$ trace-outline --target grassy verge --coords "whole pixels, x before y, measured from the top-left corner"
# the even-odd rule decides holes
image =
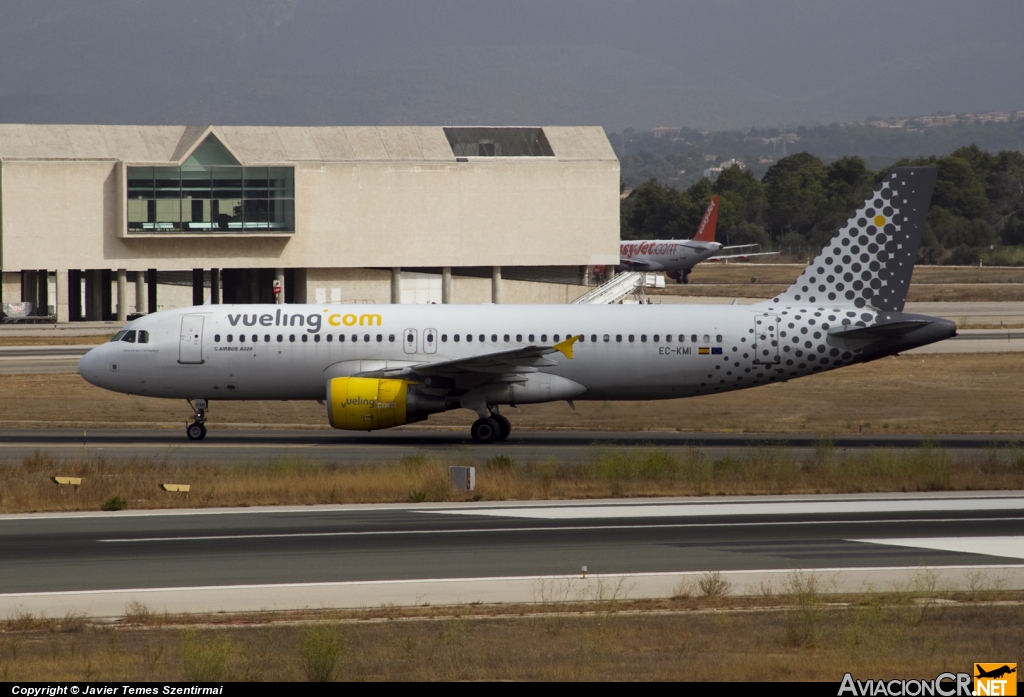
[[[1024,386],[1024,364],[1019,353],[991,354],[908,354],[754,389],[678,400],[625,402],[577,401],[575,412],[562,402],[502,409],[517,430],[680,431],[791,433],[906,433],[923,434],[1024,432],[1024,411],[1020,407]],[[191,412],[184,400],[169,400],[119,394],[96,388],[73,374],[0,375],[0,426],[7,428],[149,428],[163,426],[182,429]],[[212,401],[209,426],[214,430],[232,424],[271,428],[290,427],[327,428],[326,408],[314,402],[244,401]],[[467,429],[476,417],[470,410],[456,410],[431,416],[426,426]],[[409,429],[418,430],[425,424],[413,424]]]
[[[418,456],[387,464],[344,466],[292,457],[257,465],[240,462],[233,465],[169,464],[144,458],[114,463],[102,459],[62,459],[38,453],[0,468],[0,512],[20,512],[150,508],[486,500],[490,501],[662,496],[989,490],[1024,490],[1024,451],[993,448],[982,454],[955,455],[931,446],[908,452],[880,451],[853,454],[836,452],[829,441],[821,440],[810,455],[800,459],[783,447],[757,447],[740,456],[715,459],[693,449],[679,454],[655,448],[593,448],[581,464],[563,464],[553,460],[518,463],[508,456],[496,456],[478,467],[476,492],[452,490],[447,467],[462,463],[458,457]],[[192,490],[187,494],[167,492],[160,486],[165,483],[188,483]],[[81,486],[56,485],[53,476],[82,477]]]
[[[838,682],[847,670],[859,678],[934,678],[940,671],[969,671],[974,661],[984,659],[1013,660],[1020,652],[1024,615],[1021,594],[991,590],[943,591],[923,582],[874,594],[823,597],[813,576],[793,576],[780,593],[733,599],[700,592],[662,601],[630,601],[611,594],[598,600],[542,602],[519,606],[470,606],[439,608],[398,608],[387,606],[370,610],[171,617],[152,614],[145,606],[132,605],[119,623],[96,622],[73,616],[51,619],[20,615],[0,622],[0,681],[82,680],[167,681],[286,680],[821,680]]]

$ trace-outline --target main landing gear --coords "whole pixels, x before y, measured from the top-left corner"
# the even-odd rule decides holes
[[[194,413],[193,422],[186,426],[186,434],[189,439],[195,441],[204,439],[208,431],[205,425],[206,419],[206,412],[208,405],[206,399],[196,399],[193,401],[189,399],[189,404],[192,408]]]
[[[486,444],[504,440],[508,437],[511,431],[511,425],[508,419],[498,413],[496,409],[492,407],[490,415],[475,421],[471,428],[471,436],[476,443]]]

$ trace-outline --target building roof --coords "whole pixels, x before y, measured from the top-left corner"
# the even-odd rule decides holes
[[[308,162],[450,162],[456,159],[442,127],[373,126],[365,127],[288,127],[195,125],[189,126],[60,125],[36,124],[0,124],[0,160],[111,160],[142,164],[180,164],[212,132],[244,165],[285,164]],[[556,160],[617,161],[616,157],[601,127],[543,127]]]

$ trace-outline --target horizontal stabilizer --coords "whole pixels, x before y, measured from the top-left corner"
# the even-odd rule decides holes
[[[872,340],[903,335],[932,324],[933,320],[923,319],[906,320],[861,327],[846,328],[828,332],[833,337],[847,339]]]

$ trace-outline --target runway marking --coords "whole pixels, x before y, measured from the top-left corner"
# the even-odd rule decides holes
[[[688,504],[602,506],[556,506],[540,508],[447,509],[423,511],[430,514],[491,516],[550,520],[554,519],[676,517],[847,513],[869,513],[1006,510],[1024,510],[1024,498],[999,497],[986,499],[900,500],[827,501]]]
[[[148,593],[257,590],[272,589],[345,587],[381,585],[424,584],[568,580],[582,580],[579,574],[520,576],[423,578],[417,579],[389,579],[354,581],[302,582],[271,584],[247,584],[212,586],[188,586],[141,588],[121,588],[61,591],[0,593],[0,598],[18,598],[116,594],[121,593]],[[895,572],[904,571],[917,573],[930,570],[943,571],[968,570],[1021,570],[1024,565],[1016,564],[983,565],[899,566],[804,568],[726,570],[722,575],[803,574],[829,574],[867,572]],[[677,571],[673,572],[628,572],[624,573],[588,574],[587,580],[646,578],[689,576],[702,577],[708,571]]]
[[[402,535],[535,532],[626,530],[671,529],[690,528],[792,526],[817,525],[920,523],[1012,522],[1023,522],[1024,518],[1015,517],[983,518],[888,519],[872,520],[757,521],[738,523],[690,523],[635,525],[613,525],[500,528],[429,530],[347,531],[300,533],[281,533],[224,535],[97,539],[101,543],[118,543],[268,539]],[[856,542],[860,541],[873,542],[870,540],[849,540]]]
[[[873,544],[978,554],[990,556],[1024,559],[1024,536],[997,536],[995,537],[944,537],[922,538],[860,539],[848,541]]]

